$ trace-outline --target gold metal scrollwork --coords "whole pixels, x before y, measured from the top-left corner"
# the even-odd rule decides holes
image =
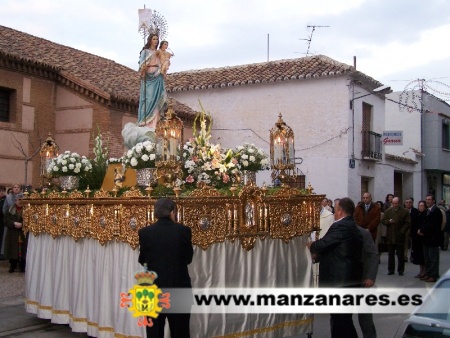
[[[281,188],[275,194],[269,195],[264,190],[252,185],[247,185],[235,196],[224,195],[216,189],[206,186],[195,190],[191,195],[176,198],[178,221],[192,228],[192,242],[204,250],[217,243],[238,240],[244,250],[252,250],[257,240],[278,239],[288,242],[295,237],[310,233],[319,226],[320,204],[323,195],[302,195],[299,190],[288,188]],[[138,233],[139,229],[155,221],[153,208],[156,199],[143,196],[139,190],[131,190],[127,197],[114,198],[107,191],[96,191],[94,198],[74,197],[73,192],[63,197],[60,193],[52,192],[42,195],[31,194],[30,198],[25,199],[24,210],[24,230],[35,234],[48,233],[54,238],[61,236],[70,236],[75,240],[82,238],[92,238],[105,245],[112,240],[126,242],[134,249],[138,247]]]

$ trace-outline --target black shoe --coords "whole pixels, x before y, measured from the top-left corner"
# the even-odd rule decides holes
[[[388,272],[388,275],[393,275],[395,273],[393,272]]]
[[[399,275],[402,276],[404,275],[404,272],[398,272]]]
[[[15,271],[15,269],[13,268],[9,268],[8,272],[10,273],[14,273]]]

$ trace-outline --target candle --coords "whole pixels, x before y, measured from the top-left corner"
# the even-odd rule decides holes
[[[177,140],[173,138],[170,138],[169,143],[170,141],[170,148],[169,150],[171,157],[176,157],[176,152]]]
[[[274,162],[275,164],[279,164],[281,161],[281,149],[282,145],[281,144],[281,140],[279,136],[275,141],[274,148]]]

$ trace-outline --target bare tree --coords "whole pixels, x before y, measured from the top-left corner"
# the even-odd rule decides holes
[[[14,133],[11,133],[15,141],[14,143],[14,147],[19,150],[19,152],[23,155],[23,159],[25,164],[25,178],[24,183],[26,187],[27,185],[28,173],[28,163],[39,153],[42,141],[42,138],[37,127],[37,124],[35,120],[35,124],[34,133],[35,134],[34,141],[30,138],[28,138],[28,142],[30,143],[31,147],[31,155],[29,150],[28,154],[24,148],[23,144],[18,140]]]

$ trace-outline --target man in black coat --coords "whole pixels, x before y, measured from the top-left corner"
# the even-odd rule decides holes
[[[334,287],[360,287],[363,276],[361,255],[363,246],[363,238],[353,219],[353,215],[355,208],[354,202],[349,198],[341,198],[335,205],[335,221],[328,230],[324,237],[314,242],[308,243],[311,253],[316,257],[316,261],[320,262],[319,273],[319,286],[331,288]],[[358,337],[352,319],[352,314],[331,314],[330,322],[331,326],[331,334],[332,338],[344,337],[349,338]]]
[[[423,241],[425,265],[425,276],[421,278],[423,280],[427,282],[436,282],[439,277],[439,247],[442,242],[442,238],[443,234],[441,230],[442,220],[442,215],[441,210],[437,207],[434,195],[428,194],[425,200],[427,208],[427,214],[425,218],[423,226],[416,232],[423,237]]]
[[[175,203],[171,200],[167,198],[162,198],[155,202],[154,210],[155,216],[159,221],[149,226],[140,229],[138,233],[140,246],[139,263],[143,265],[146,263],[148,270],[156,272],[158,276],[154,283],[164,291],[164,288],[191,288],[191,282],[187,266],[191,263],[193,255],[192,239],[191,228],[175,222]],[[190,314],[165,314],[162,312],[153,322],[153,327],[146,327],[147,333],[147,337],[156,337],[160,338],[164,337],[164,333],[165,319],[167,318],[169,322],[171,337],[190,338],[189,328]]]

